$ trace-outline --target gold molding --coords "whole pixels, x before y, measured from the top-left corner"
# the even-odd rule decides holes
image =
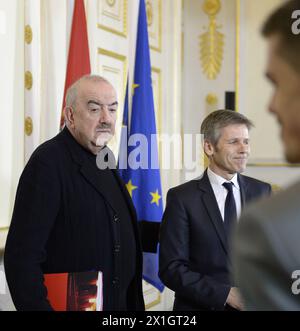
[[[279,193],[279,192],[283,190],[283,187],[279,185],[275,184],[271,184],[271,189],[273,194]]]
[[[161,53],[162,49],[162,0],[158,0],[158,47],[151,45],[150,45],[150,49],[151,49],[160,53]],[[149,44],[150,44],[150,40],[149,39]]]
[[[122,62],[123,62],[123,95],[125,96],[127,81],[127,70],[128,64],[127,57],[124,55],[108,50],[100,48],[98,48],[98,54],[110,57],[118,60]]]
[[[203,10],[206,14],[210,16],[214,16],[217,15],[221,8],[221,5],[220,0],[206,0],[203,5]]]
[[[156,67],[151,67],[151,75],[153,71],[154,72],[157,73],[158,77],[158,104],[157,115],[158,115],[156,119],[156,133],[158,136],[159,137],[162,133],[162,81],[161,77],[162,73],[161,74],[161,69]],[[162,163],[161,165],[162,159],[162,153],[161,149],[159,145],[159,140],[157,140],[157,146],[159,154],[160,169],[162,169]],[[153,94],[153,99],[154,97],[154,92]],[[155,102],[154,105],[155,107]]]
[[[161,79],[162,74],[161,69],[156,67],[151,67],[151,71],[157,73],[158,77],[158,94],[159,92],[158,99],[158,107],[157,111],[158,117],[158,123],[157,134],[161,134],[162,124],[162,77]]]
[[[28,116],[28,117],[25,118],[24,126],[24,130],[26,135],[29,136],[32,134],[33,130],[33,123],[32,118]]]
[[[300,166],[300,164],[296,164],[282,163],[271,163],[265,162],[253,163],[249,162],[247,165],[247,167],[273,167],[280,168],[284,167],[291,168],[299,168]]]
[[[236,0],[236,66],[235,91],[235,111],[239,113],[239,92],[240,70],[240,0]]]
[[[123,0],[123,4],[124,8],[123,13],[123,31],[120,31],[110,27],[103,24],[97,23],[97,28],[101,29],[103,30],[125,38],[127,38],[127,27],[128,29],[127,20],[128,4],[128,0]],[[100,16],[100,13],[99,14]]]
[[[30,71],[26,71],[25,74],[24,79],[25,87],[27,90],[31,90],[33,84],[33,80],[32,73]]]
[[[111,7],[113,7],[115,5],[116,1],[117,0],[106,0],[106,3]]]
[[[148,0],[146,2],[146,7],[147,21],[147,25],[150,26],[153,24],[153,9],[152,2],[151,2]]]
[[[100,48],[98,48],[98,54],[106,55],[107,56],[123,61],[127,61],[127,59],[125,55],[119,54],[115,52],[108,50]]]
[[[33,36],[31,27],[30,25],[26,25],[24,31],[24,37],[25,41],[27,44],[31,44]]]
[[[208,95],[207,93],[206,99],[206,103],[211,106],[215,106],[218,102],[218,97],[217,95],[213,93],[209,93]]]

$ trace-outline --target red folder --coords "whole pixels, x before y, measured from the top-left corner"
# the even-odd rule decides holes
[[[103,310],[103,281],[102,272],[96,271],[90,271],[88,272],[68,273],[44,274],[44,284],[47,288],[48,293],[47,298],[55,311],[99,311]]]

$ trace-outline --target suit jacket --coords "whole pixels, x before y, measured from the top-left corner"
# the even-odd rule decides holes
[[[167,196],[167,203],[161,228],[160,243],[160,276],[165,285],[175,292],[174,310],[223,310],[230,289],[233,285],[229,275],[228,243],[225,234],[224,226],[217,202],[206,171],[205,171],[201,179],[191,181],[170,190]],[[265,194],[269,194],[271,190],[270,185],[249,177],[238,175],[241,194],[242,206],[246,203]]]
[[[131,220],[132,232],[135,239],[135,248],[136,256],[132,256],[134,268],[133,273],[134,277],[127,291],[127,308],[131,310],[144,310],[144,303],[142,293],[142,256],[135,211],[128,193],[115,170],[99,170],[89,157],[94,157],[76,142],[66,127],[62,132],[52,139],[38,147],[27,164],[21,176],[17,191],[12,220],[6,244],[4,260],[7,280],[14,303],[18,310],[50,310],[51,306],[46,298],[46,289],[43,283],[43,273],[79,272],[83,271],[102,270],[104,279],[104,310],[114,310],[125,309],[120,306],[121,295],[126,289],[122,288],[123,277],[128,264],[121,257],[121,253],[126,255],[126,238],[121,225],[123,215],[115,198],[111,185],[119,185],[123,197],[126,203]],[[106,171],[112,171],[115,178],[112,184]]]
[[[295,271],[300,269],[300,241],[299,239],[300,227],[299,217],[300,213],[300,205],[299,201],[300,191],[300,181],[297,184],[269,199],[265,199],[246,209],[241,218],[240,223],[234,236],[233,258],[236,282],[240,288],[245,304],[246,310],[300,310],[300,297],[299,293],[300,287],[300,271]]]

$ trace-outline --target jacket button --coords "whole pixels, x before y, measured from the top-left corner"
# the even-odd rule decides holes
[[[114,248],[114,252],[117,253],[120,251],[120,245],[115,245]]]
[[[117,215],[114,215],[114,221],[117,222],[119,221],[119,219]]]
[[[118,277],[114,277],[113,282],[112,280],[113,285],[117,285],[119,282],[119,278]]]

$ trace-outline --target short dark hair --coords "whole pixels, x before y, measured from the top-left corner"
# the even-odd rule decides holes
[[[245,125],[249,130],[254,126],[252,122],[245,116],[235,111],[229,110],[218,110],[213,112],[206,117],[202,123],[201,128],[201,132],[204,136],[204,140],[211,142],[215,146],[216,146],[220,137],[221,133],[221,129],[230,125],[239,124]]]
[[[292,22],[293,24],[292,13],[296,10],[300,10],[300,0],[292,0],[285,3],[274,11],[268,18],[263,25],[262,30],[262,35],[267,38],[273,35],[278,34],[280,38],[280,49],[278,49],[280,56],[288,62],[293,69],[300,73],[300,35],[297,35],[292,32]]]

